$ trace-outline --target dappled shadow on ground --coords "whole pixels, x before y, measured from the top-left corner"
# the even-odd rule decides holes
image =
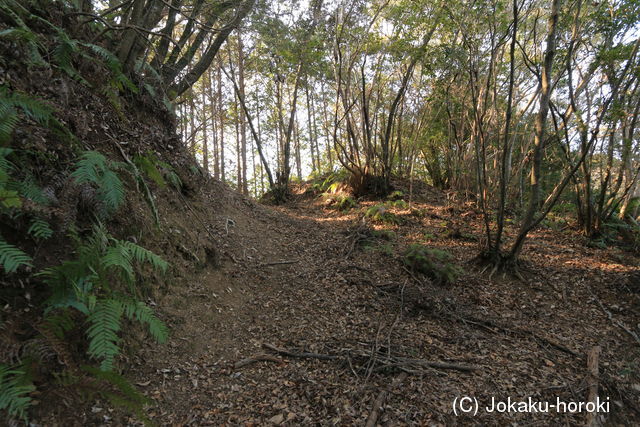
[[[375,202],[364,202],[345,214],[324,206],[318,198],[302,197],[282,207],[263,207],[231,195],[223,207],[207,216],[207,223],[219,239],[222,253],[222,268],[189,272],[158,305],[166,308],[165,315],[173,329],[173,341],[165,348],[147,348],[133,360],[130,374],[159,405],[147,414],[160,423],[233,424],[364,424],[379,393],[404,371],[409,376],[385,399],[378,423],[503,425],[508,423],[577,425],[585,422],[585,414],[479,413],[477,417],[456,417],[451,407],[454,398],[468,395],[488,404],[492,398],[585,401],[587,393],[586,353],[595,345],[601,346],[601,395],[617,401],[608,417],[630,423],[639,418],[633,403],[636,398],[638,344],[614,322],[634,327],[638,320],[638,295],[625,290],[624,281],[638,260],[618,250],[603,251],[584,247],[573,234],[545,230],[534,233],[526,249],[526,284],[500,274],[490,278],[472,263],[481,237],[480,216],[472,210],[452,210],[440,202],[418,201],[410,208],[394,211],[403,221],[399,224],[369,223],[370,228],[392,230],[393,237],[365,246],[352,244],[353,229],[361,225],[363,210]],[[439,286],[405,269],[400,256],[409,243],[417,243],[449,251],[466,272],[451,286]],[[473,371],[388,363],[401,358],[474,367]],[[295,357],[265,348],[263,344],[330,357]]]

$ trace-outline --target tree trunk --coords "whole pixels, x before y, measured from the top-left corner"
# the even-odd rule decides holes
[[[552,0],[551,13],[549,19],[545,53],[541,79],[541,89],[538,115],[537,113],[535,124],[534,147],[533,151],[530,181],[531,191],[530,198],[527,210],[521,224],[520,230],[512,247],[509,256],[514,263],[520,255],[526,236],[534,225],[534,216],[539,207],[541,188],[541,168],[545,145],[545,138],[546,121],[549,109],[551,90],[551,76],[553,61],[556,50],[556,38],[558,15],[560,0]]]

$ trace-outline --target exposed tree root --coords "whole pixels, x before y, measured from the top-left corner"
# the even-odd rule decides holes
[[[526,268],[522,266],[522,262],[515,258],[510,254],[506,254],[502,252],[484,250],[469,262],[477,264],[482,267],[480,274],[484,274],[488,270],[490,271],[488,279],[491,281],[496,273],[502,273],[504,278],[508,275],[516,279],[525,284],[529,284],[529,282],[524,276],[522,271]]]

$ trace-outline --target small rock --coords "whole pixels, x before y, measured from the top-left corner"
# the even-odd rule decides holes
[[[283,414],[278,414],[269,419],[269,422],[275,424],[281,424],[284,420],[285,419]]]

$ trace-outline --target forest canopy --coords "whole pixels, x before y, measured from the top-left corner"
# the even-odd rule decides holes
[[[207,172],[257,196],[269,189],[284,194],[289,181],[345,169],[356,195],[389,192],[391,176],[424,179],[441,189],[464,192],[484,211],[488,252],[492,258],[502,251],[505,212],[518,212],[522,226],[508,257],[516,257],[528,232],[558,205],[573,204],[579,225],[587,236],[598,236],[613,218],[634,218],[638,215],[637,182],[639,169],[637,124],[640,99],[638,54],[640,5],[637,1],[593,2],[577,1],[533,1],[429,2],[420,1],[258,2],[200,80],[179,99],[180,132]]]

